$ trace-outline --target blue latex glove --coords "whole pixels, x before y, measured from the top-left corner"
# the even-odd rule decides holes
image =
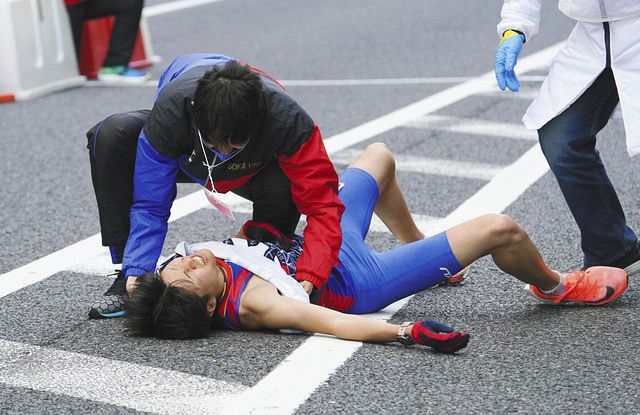
[[[514,69],[519,55],[525,41],[525,37],[523,35],[511,30],[507,30],[502,38],[497,50],[495,60],[495,73],[499,88],[504,91],[507,88],[514,92],[518,92],[520,88],[520,84],[515,74]]]

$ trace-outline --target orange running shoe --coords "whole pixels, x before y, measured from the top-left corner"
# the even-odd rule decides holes
[[[465,268],[464,268],[454,275],[444,278],[446,279],[437,286],[458,286],[463,285],[464,281],[468,276],[471,270],[471,265],[469,265]]]
[[[539,300],[547,303],[560,304],[566,304],[571,303],[589,305],[601,305],[612,301],[619,297],[626,289],[628,284],[628,277],[624,270],[618,268],[599,266],[595,266],[582,271],[578,271],[564,274],[564,283],[565,291],[562,295],[550,296],[545,294],[535,286],[528,284],[524,287],[525,291]]]

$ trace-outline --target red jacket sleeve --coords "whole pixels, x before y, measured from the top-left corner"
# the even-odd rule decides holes
[[[337,259],[342,237],[340,222],[344,207],[338,196],[338,177],[325,149],[319,129],[315,124],[309,138],[296,152],[289,156],[282,154],[277,157],[283,171],[291,182],[291,190],[292,198],[300,213],[307,215],[307,225],[304,232],[303,252],[296,265],[296,280],[301,281],[305,280],[311,282],[318,290],[325,284]]]

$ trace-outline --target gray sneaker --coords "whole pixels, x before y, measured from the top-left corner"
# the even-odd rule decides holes
[[[118,270],[112,275],[116,275],[116,277],[110,288],[98,299],[93,303],[88,313],[90,319],[101,319],[122,317],[125,312],[125,304],[127,296],[126,285],[126,279],[122,271]]]

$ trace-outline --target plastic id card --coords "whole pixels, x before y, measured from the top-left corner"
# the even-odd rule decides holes
[[[231,220],[236,221],[233,213],[230,207],[216,197],[214,192],[211,191],[205,187],[204,192],[207,199],[213,207],[214,207],[219,211],[225,216]]]

